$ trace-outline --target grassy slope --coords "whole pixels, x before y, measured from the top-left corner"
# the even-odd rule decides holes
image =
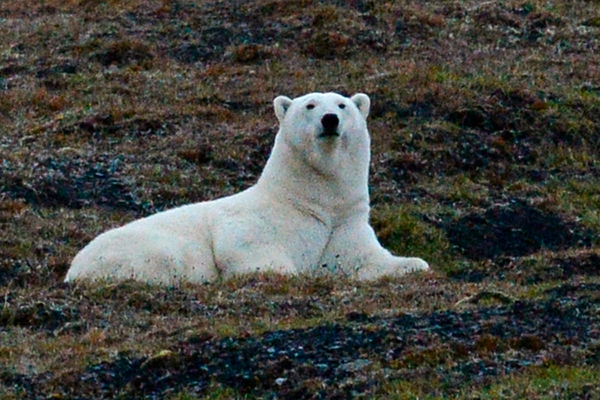
[[[100,397],[158,395],[174,398],[251,396],[330,397],[364,393],[392,398],[437,397],[598,398],[599,327],[600,217],[599,161],[600,125],[600,7],[593,1],[418,2],[330,1],[70,1],[1,1],[0,7],[0,325],[0,394],[11,397],[35,397],[50,393]],[[99,232],[157,210],[233,193],[254,183],[269,153],[276,128],[271,102],[279,93],[293,97],[314,91],[363,92],[371,96],[373,223],[386,246],[400,254],[418,255],[432,262],[434,274],[368,284],[329,279],[254,277],[207,286],[160,289],[129,284],[68,287],[60,283],[72,256]],[[303,370],[303,361],[253,358],[254,341],[271,344],[271,335],[316,335],[326,332],[333,323],[364,335],[385,333],[379,345],[360,347],[354,356],[329,355],[323,371]],[[208,362],[204,386],[176,379],[163,386],[143,385],[118,364],[128,359],[132,370],[156,379],[197,366],[197,352],[212,352],[222,339],[241,342],[222,352],[254,361],[254,372],[232,369],[232,375],[220,374],[219,365]],[[124,385],[99,389],[103,370],[123,378]],[[287,379],[285,384],[267,385],[275,376],[258,374],[257,368]],[[158,360],[167,366],[156,369],[146,360]],[[461,323],[440,325],[439,316]],[[78,376],[92,377],[83,386]],[[406,339],[395,345],[392,336]]]

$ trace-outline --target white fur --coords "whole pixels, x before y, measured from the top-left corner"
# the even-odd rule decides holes
[[[368,224],[369,214],[368,174],[370,158],[370,139],[366,124],[370,103],[368,96],[359,93],[348,99],[336,93],[312,93],[292,100],[281,95],[274,100],[274,109],[281,126],[271,154],[257,184],[238,194],[212,201],[183,206],[136,221],[98,236],[74,258],[65,281],[100,278],[137,280],[170,285],[179,281],[203,282],[252,271],[274,271],[286,274],[340,272],[362,279],[375,279],[384,275],[400,275],[413,270],[425,270],[429,268],[426,262],[418,258],[395,257],[380,245],[373,230]],[[322,116],[333,113],[339,118],[338,136],[323,136]]]

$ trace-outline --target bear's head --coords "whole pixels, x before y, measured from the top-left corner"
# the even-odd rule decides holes
[[[347,133],[358,132],[363,133],[366,129],[366,119],[369,113],[370,101],[367,95],[360,93],[348,98],[336,93],[311,93],[292,100],[285,96],[279,96],[274,101],[275,112],[281,126],[285,132],[292,131],[296,134],[300,133],[323,139],[341,137]]]
[[[314,168],[324,172],[342,167],[346,164],[364,161],[368,163],[370,150],[370,140],[367,128],[366,121],[370,107],[370,100],[367,95],[360,93],[348,98],[336,93],[312,93],[293,99],[283,96],[277,97],[274,101],[275,112],[280,124],[280,128],[277,141],[282,141],[306,162]]]

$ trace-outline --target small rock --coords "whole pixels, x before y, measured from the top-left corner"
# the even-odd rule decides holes
[[[277,378],[275,381],[276,384],[280,386],[284,384],[287,380],[287,378]]]
[[[341,370],[347,372],[355,372],[360,371],[373,363],[369,360],[365,359],[357,359],[357,360],[343,364],[342,364],[336,369]]]

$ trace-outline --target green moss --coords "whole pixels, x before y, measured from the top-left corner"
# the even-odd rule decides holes
[[[246,396],[242,396],[234,390],[229,388],[223,388],[217,384],[213,384],[204,394],[199,397],[193,394],[186,390],[180,392],[172,396],[168,396],[166,400],[219,400],[242,399],[247,398]]]
[[[490,399],[544,399],[567,398],[598,398],[600,394],[597,384],[600,380],[600,372],[596,369],[589,367],[563,367],[551,366],[549,367],[534,367],[507,377],[483,390],[475,389],[464,394],[460,399],[471,399],[475,397],[483,400]]]
[[[432,382],[426,383],[422,381],[407,380],[397,379],[399,380],[394,380],[384,383],[378,392],[378,398],[394,400],[436,400],[442,398],[427,394],[429,384],[433,385],[436,383]]]
[[[223,388],[216,385],[214,389],[209,389],[207,393],[197,399],[204,400],[218,400],[241,399],[246,399],[250,397],[242,395],[230,388]],[[191,399],[195,399],[195,397],[191,397]]]
[[[556,202],[556,207],[561,211],[569,215],[573,215],[579,223],[600,233],[600,180],[589,177],[584,180],[576,178],[566,180],[554,180],[545,189],[550,197]]]
[[[600,28],[600,17],[593,17],[585,21],[585,25],[592,27],[599,28]]]
[[[421,216],[416,206],[406,205],[399,206],[385,206],[374,209],[371,216],[371,222],[383,246],[396,255],[417,257],[424,258],[434,269],[444,271],[457,268],[458,261],[452,253],[450,244],[444,232],[433,225],[424,221],[422,213]]]

